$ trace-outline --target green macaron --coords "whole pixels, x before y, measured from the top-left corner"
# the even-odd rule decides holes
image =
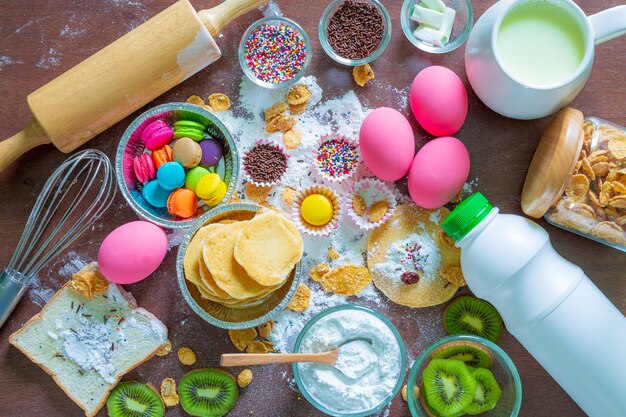
[[[194,192],[199,181],[202,177],[210,173],[210,171],[202,167],[198,166],[187,171],[185,183],[185,187],[190,190]]]
[[[174,123],[174,137],[177,138],[187,137],[192,139],[197,142],[202,140],[204,135],[205,126],[200,123],[188,120],[182,120]]]

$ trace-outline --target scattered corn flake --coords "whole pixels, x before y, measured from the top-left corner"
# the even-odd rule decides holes
[[[406,402],[408,401],[408,386],[406,385],[405,384],[402,388],[401,395],[403,400]]]
[[[595,180],[595,174],[593,170],[586,157],[582,157],[582,170],[584,174],[588,176],[591,181]]]
[[[231,198],[229,201],[229,203],[235,203],[240,202],[242,201],[240,197],[239,192],[235,191],[231,197]]]
[[[263,342],[259,341],[252,341],[247,345],[246,349],[246,353],[267,353],[270,351],[267,347]]]
[[[253,377],[253,372],[249,369],[245,369],[239,373],[237,377],[237,383],[239,387],[243,388],[248,386],[251,382]]]
[[[605,162],[609,162],[609,158],[605,156],[601,155],[597,155],[591,154],[594,155],[589,157],[589,161],[593,168],[594,163],[595,164]]]
[[[274,128],[274,132],[277,131],[285,132],[292,129],[296,125],[297,119],[293,116],[283,115],[273,119],[270,123],[270,127],[272,124]],[[267,132],[270,133],[272,132]]]
[[[455,248],[455,243],[453,239],[442,229],[440,229],[439,232],[439,240],[441,244],[449,248]]]
[[[606,162],[598,162],[592,165],[592,169],[596,177],[604,177],[609,174],[610,168],[610,163]]]
[[[211,94],[208,98],[208,102],[211,107],[216,111],[225,111],[231,108],[231,104],[230,99],[224,94],[218,93],[214,93],[216,94]]]
[[[279,102],[266,109],[265,114],[265,120],[268,125],[270,121],[277,117],[281,115],[286,111],[288,107],[286,103],[282,102]]]
[[[295,294],[290,302],[287,307],[291,310],[297,312],[303,312],[307,310],[309,306],[310,302],[311,292],[308,286],[302,283],[300,283]]]
[[[270,334],[272,330],[274,325],[274,321],[272,320],[271,320],[267,322],[262,324],[261,324],[257,327],[258,333],[259,336],[263,338],[267,338]]]
[[[303,136],[302,132],[296,129],[292,129],[283,133],[282,138],[283,136],[283,141],[285,148],[289,150],[293,149],[297,149],[299,146]]]
[[[626,159],[626,131],[620,131],[616,129],[609,135],[607,147],[611,154],[614,158],[619,160]]]
[[[256,338],[258,333],[255,328],[248,328],[250,329],[230,330],[228,331],[230,339],[234,346],[240,351],[244,351],[249,344]]]
[[[245,194],[247,198],[254,202],[259,203],[264,202],[273,188],[270,186],[258,186],[248,181],[244,186]]]
[[[384,218],[387,213],[389,207],[389,203],[385,200],[379,200],[373,204],[370,208],[368,216],[368,221],[371,223],[376,223],[380,221]]]
[[[357,265],[343,265],[332,270],[323,276],[321,283],[324,290],[328,292],[332,292],[338,295],[347,296],[356,295],[366,287],[372,280],[369,270],[366,267]]]
[[[287,95],[287,102],[291,105],[298,105],[307,102],[312,95],[308,88],[303,84],[297,84],[290,89]]]
[[[317,282],[321,282],[325,274],[326,275],[329,271],[330,273],[330,266],[327,264],[319,264],[315,266],[310,270],[310,275],[313,280]]]
[[[604,206],[606,206],[610,200],[614,197],[615,193],[612,184],[612,182],[604,182],[600,190],[599,199],[600,203]]]
[[[467,285],[464,278],[461,268],[458,266],[450,266],[446,267],[442,267],[440,271],[441,276],[445,278],[449,283],[457,287],[461,287]]]
[[[566,187],[565,192],[568,197],[569,198],[575,201],[584,201],[589,190],[590,183],[588,177],[582,174],[576,174],[571,177]]]
[[[358,216],[362,216],[366,213],[367,207],[365,200],[361,195],[355,194],[352,199],[352,206],[353,210]]]
[[[160,390],[163,401],[166,406],[170,407],[179,404],[179,397],[177,392],[176,383],[174,379],[170,378],[166,378],[162,381]]]
[[[196,95],[190,95],[186,100],[186,102],[192,104],[196,105],[203,106],[205,105],[205,101],[200,97]]]
[[[613,191],[618,195],[622,195],[626,194],[626,185],[620,182],[616,181],[613,181],[610,183],[613,188]]]
[[[340,254],[331,246],[329,246],[327,250],[327,259],[328,261],[332,261],[340,258]]]
[[[108,290],[109,283],[101,274],[95,265],[90,264],[82,270],[72,275],[69,285],[72,289],[80,293],[85,299],[90,300],[94,294],[103,293]]]
[[[272,342],[267,340],[264,340],[260,342],[263,343],[266,347],[269,353],[270,352],[275,351],[275,348]]]
[[[289,109],[291,114],[294,115],[298,115],[303,113],[306,111],[308,104],[309,103],[305,102],[300,104],[294,105],[289,105]]]
[[[364,64],[362,65],[358,65],[353,68],[353,77],[355,81],[358,85],[362,87],[370,80],[375,78],[374,72],[369,64]]]
[[[611,207],[618,209],[625,209],[626,207],[626,195],[620,195],[612,198],[608,201],[608,205]]]
[[[178,351],[177,353],[179,361],[184,365],[189,365],[187,366],[193,365],[196,361],[196,354],[190,348],[186,347],[181,347]]]
[[[165,345],[165,346],[159,350],[156,354],[158,356],[164,356],[168,355],[171,352],[172,346],[171,342],[168,338]]]
[[[463,195],[463,191],[461,190],[456,195],[456,196],[449,202],[453,204],[457,204],[461,202]]]
[[[281,198],[285,205],[290,206],[292,206],[295,200],[297,193],[296,189],[288,186],[284,187],[281,193]]]

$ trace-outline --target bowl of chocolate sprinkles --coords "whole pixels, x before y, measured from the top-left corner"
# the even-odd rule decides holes
[[[387,46],[391,38],[391,19],[385,7],[377,0],[333,0],[325,9],[320,20],[318,31],[321,45],[327,55],[337,62],[346,65],[355,66],[371,62],[380,56]]]
[[[278,183],[287,169],[287,165],[288,157],[280,145],[268,140],[257,140],[254,146],[247,151],[243,158],[243,171],[247,180],[258,186],[272,186]]]

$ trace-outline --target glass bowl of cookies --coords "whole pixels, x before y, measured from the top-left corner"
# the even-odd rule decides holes
[[[178,282],[186,302],[204,320],[217,327],[227,329],[248,329],[267,322],[284,310],[294,296],[300,281],[303,246],[302,238],[295,224],[284,214],[275,210],[248,203],[232,203],[218,207],[211,212],[208,218],[198,221],[185,236],[178,250],[177,263]]]
[[[567,108],[557,114],[546,131],[535,154],[528,173],[522,196],[522,207],[526,213],[534,217],[543,216],[551,224],[614,248],[626,252],[626,128],[597,117],[583,117],[583,113],[571,108]],[[547,158],[545,150],[557,147],[560,152],[551,152],[552,158]],[[551,136],[550,132],[560,132]]]
[[[219,119],[202,107],[186,103],[168,103],[151,108],[134,120],[124,133],[117,149],[115,165],[117,182],[125,200],[140,217],[166,228],[187,228],[200,218],[206,218],[215,207],[229,200],[235,190],[239,173],[239,157],[232,135]]]

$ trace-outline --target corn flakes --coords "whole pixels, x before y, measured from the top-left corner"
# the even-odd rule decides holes
[[[171,378],[166,378],[162,381],[160,389],[161,396],[165,405],[169,407],[179,404],[179,397],[177,393],[176,384],[175,380]]]
[[[297,149],[299,146],[303,136],[302,132],[296,129],[292,129],[283,133],[283,141],[285,148],[289,150],[293,149]]]
[[[217,93],[215,94],[211,94],[208,98],[208,102],[211,107],[216,111],[225,111],[231,108],[231,104],[230,99],[225,94]]]
[[[361,195],[355,194],[352,199],[352,207],[354,211],[358,216],[362,216],[366,213],[367,207],[365,200]]]
[[[586,197],[589,190],[589,185],[590,183],[588,177],[582,174],[576,174],[571,177],[569,182],[565,190],[566,195],[571,199],[575,201],[584,201]]]
[[[196,355],[190,348],[186,347],[181,347],[178,351],[177,353],[179,361],[184,365],[189,365],[187,366],[193,365],[196,361]]]
[[[373,204],[370,208],[368,216],[368,221],[372,223],[376,223],[380,221],[384,218],[388,211],[389,207],[389,203],[384,200],[379,200]]]
[[[244,186],[245,194],[247,198],[254,202],[259,203],[265,201],[272,189],[272,186],[258,186],[248,181]]]
[[[318,264],[311,269],[310,274],[311,278],[315,281],[317,282],[321,282],[325,274],[326,275],[330,270],[330,269],[329,265],[325,264]]]
[[[200,97],[196,95],[190,95],[186,100],[186,102],[192,104],[196,105],[203,106],[205,105],[205,101]]]
[[[620,195],[612,198],[608,201],[608,205],[614,208],[619,209],[626,209],[626,195]]]
[[[599,200],[601,204],[601,205],[606,206],[610,200],[614,197],[614,190],[612,184],[612,183],[607,181],[602,185],[599,196]]]
[[[311,292],[308,286],[302,283],[300,283],[295,294],[290,302],[287,307],[291,310],[297,312],[303,312],[307,310],[309,306],[310,302]]]
[[[340,254],[331,246],[329,246],[327,250],[327,257],[328,261],[332,261],[337,259],[340,258]]]
[[[270,351],[267,346],[267,345],[260,341],[252,341],[247,345],[246,349],[246,353],[267,353]]]
[[[622,159],[626,159],[626,131],[623,132],[616,129],[609,135],[607,147],[613,157],[619,160]]]
[[[156,353],[157,356],[164,356],[168,355],[171,352],[172,346],[171,342],[168,338],[167,341],[164,347],[162,348],[157,352]]]
[[[441,275],[451,284],[455,286],[460,287],[467,285],[464,278],[461,268],[458,266],[451,266],[449,267],[442,267],[440,271]]]
[[[251,382],[253,377],[253,372],[249,369],[243,369],[245,370],[241,371],[237,377],[237,383],[239,387],[243,388],[248,386]]]
[[[405,384],[402,388],[401,394],[403,401],[407,402],[408,400],[408,386],[406,385]]]
[[[582,157],[582,169],[583,173],[592,181],[595,180],[595,173],[593,170],[586,157]]]
[[[591,234],[608,242],[622,245],[626,243],[622,229],[619,225],[611,221],[604,221],[599,223],[591,229]]]
[[[598,162],[592,165],[592,169],[596,177],[604,177],[609,173],[610,169],[610,163],[606,162]]]
[[[306,111],[308,104],[309,103],[305,102],[300,104],[294,105],[289,105],[289,109],[291,114],[294,115],[302,114]]]
[[[294,188],[290,187],[284,187],[281,193],[281,198],[284,203],[288,206],[292,206],[295,200],[295,199],[297,192]]]
[[[259,336],[263,338],[267,338],[270,334],[272,330],[274,325],[274,321],[272,320],[271,320],[267,322],[262,324],[261,324],[257,327],[258,333]]]
[[[232,330],[228,331],[230,339],[234,346],[240,351],[244,351],[247,347],[257,336],[257,331],[253,328],[248,329]]]
[[[270,107],[265,111],[265,121],[268,125],[270,121],[277,117],[281,115],[286,111],[288,107],[286,103],[282,102],[278,102]]]
[[[338,295],[346,296],[350,296],[358,294],[361,291],[371,282],[372,278],[367,268],[363,266],[353,265],[343,265],[332,270],[325,274],[321,282],[323,289],[328,292],[332,292]]]
[[[298,84],[290,89],[287,95],[287,102],[291,105],[298,105],[306,102],[311,98],[312,94],[307,87],[303,84]]]
[[[353,77],[355,81],[358,85],[362,87],[370,80],[375,78],[374,72],[369,64],[364,64],[362,65],[358,65],[353,68]]]

